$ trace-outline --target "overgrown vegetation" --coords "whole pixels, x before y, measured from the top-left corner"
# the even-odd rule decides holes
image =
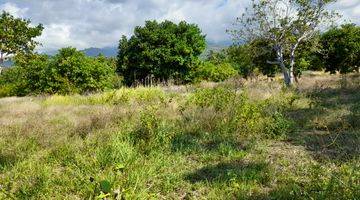
[[[360,77],[352,74],[345,79],[336,76],[304,74],[305,80],[299,91],[284,89],[280,83],[261,81],[256,83],[245,82],[239,87],[231,82],[211,86],[125,89],[85,96],[54,96],[43,98],[5,98],[0,100],[0,199],[46,199],[50,198],[69,199],[88,198],[129,199],[179,199],[184,198],[233,199],[356,199],[360,197],[359,128],[359,96],[355,91],[359,89]]]

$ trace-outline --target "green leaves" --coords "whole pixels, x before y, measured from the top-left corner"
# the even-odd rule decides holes
[[[201,30],[196,25],[183,22],[176,24],[170,21],[166,21],[159,23],[155,21],[146,21],[145,26],[141,27],[139,26],[135,28],[133,36],[129,39],[123,36],[119,43],[118,65],[117,70],[120,74],[124,76],[126,84],[131,85],[137,82],[144,84],[148,78],[162,81],[166,81],[171,78],[178,79],[183,81],[186,75],[192,66],[198,62],[198,56],[202,53],[205,48],[205,36],[201,34]]]
[[[107,180],[101,180],[103,181],[99,181],[101,182],[99,183],[101,191],[106,194],[111,192],[111,187],[112,189],[111,183]]]
[[[360,62],[360,27],[353,24],[347,24],[337,28],[333,28],[326,32],[321,36],[321,43],[323,46],[323,52],[324,54],[322,58],[324,62],[326,71],[333,73],[337,71],[341,73],[346,73],[354,71],[359,70]]]
[[[7,12],[3,11],[0,16],[0,55],[0,65],[5,57],[11,54],[24,53],[28,53],[32,51],[39,43],[34,40],[34,38],[41,35],[43,28],[44,27],[40,24],[35,27],[30,27],[31,21],[29,20],[16,18]]]
[[[3,73],[0,77],[0,83],[7,85],[12,85],[12,91],[4,95],[13,95],[22,96],[30,94],[56,94],[54,93],[60,94],[83,93],[103,90],[107,88],[112,88],[115,75],[115,70],[113,66],[111,66],[111,62],[102,57],[96,58],[91,58],[86,56],[81,52],[73,48],[65,48],[60,50],[58,54],[51,58],[45,55],[40,55],[34,54],[26,55],[20,54],[15,57],[15,67],[12,68]]]

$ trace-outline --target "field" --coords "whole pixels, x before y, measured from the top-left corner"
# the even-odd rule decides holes
[[[89,95],[30,97],[17,98],[13,97],[0,99],[0,199],[275,199],[360,199],[360,74],[352,74],[345,76],[306,72],[302,78],[297,88],[289,89],[283,88],[281,80],[232,80],[218,84],[212,83],[184,86],[124,88],[119,90]]]

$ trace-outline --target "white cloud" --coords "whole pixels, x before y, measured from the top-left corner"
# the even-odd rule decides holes
[[[78,48],[116,46],[118,41],[123,34],[130,36],[134,27],[138,25],[143,25],[145,20],[163,20],[168,19],[177,22],[184,20],[189,22],[198,24],[206,35],[208,40],[216,42],[230,40],[229,36],[225,32],[230,26],[237,16],[240,16],[250,0],[139,0],[26,0],[0,0],[0,8],[9,12],[16,16],[30,18],[34,24],[42,23],[45,28],[43,34],[39,39],[43,45],[40,49],[45,51],[57,49],[66,46],[73,46]],[[330,8],[336,9],[340,9],[345,18],[351,19],[355,22],[360,24],[360,0],[341,0]]]
[[[337,2],[330,6],[330,8],[336,11],[340,14],[342,15],[342,17],[339,21],[339,23],[348,22],[359,24],[360,24],[360,0],[338,0]]]
[[[1,10],[9,12],[11,14],[16,17],[21,17],[25,16],[26,12],[29,9],[25,8],[19,8],[17,5],[10,2],[6,2],[6,3],[0,5],[0,8]]]

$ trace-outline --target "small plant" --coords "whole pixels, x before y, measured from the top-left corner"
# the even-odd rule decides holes
[[[212,107],[216,110],[223,110],[229,108],[229,106],[233,106],[235,101],[236,96],[236,92],[233,90],[229,88],[221,87],[216,87],[218,88],[204,89],[199,89],[196,91],[189,97],[188,104],[193,104],[200,107]]]

